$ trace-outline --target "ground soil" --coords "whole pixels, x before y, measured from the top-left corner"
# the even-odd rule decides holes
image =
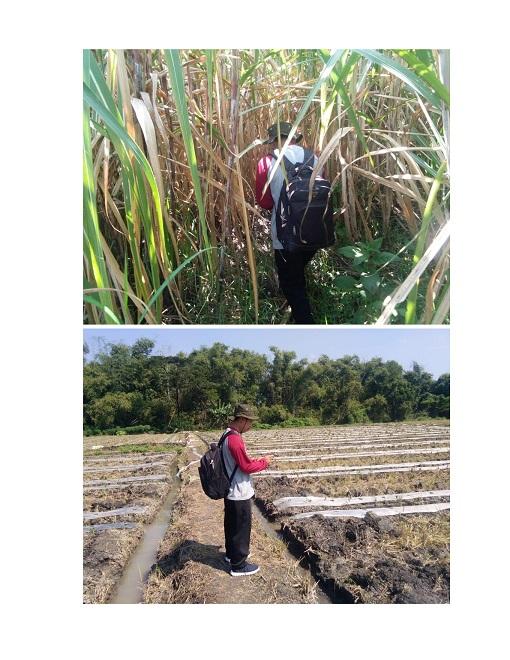
[[[388,519],[331,519],[315,516],[309,519],[289,522],[283,529],[296,550],[307,555],[314,573],[325,587],[334,602],[361,603],[449,603],[449,549],[446,534],[442,534],[440,543],[417,545],[407,542],[392,544],[392,540],[404,536],[409,521],[403,521],[404,516]],[[449,514],[440,514],[435,516],[419,516],[422,525],[449,525]]]
[[[93,532],[84,534],[83,561],[83,588],[84,592],[83,603],[106,603],[120,577],[129,557],[137,545],[143,533],[142,525],[136,528],[127,530],[119,529],[106,530],[98,533]]]

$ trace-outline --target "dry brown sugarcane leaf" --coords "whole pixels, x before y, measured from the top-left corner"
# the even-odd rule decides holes
[[[349,241],[354,242],[354,234],[351,225],[349,207],[349,203],[347,187],[347,162],[339,151],[339,156],[340,162],[342,166],[346,163],[346,167],[342,167],[341,174],[341,184],[342,204],[344,211],[344,222],[349,240]]]
[[[402,214],[412,235],[416,235],[418,231],[417,219],[413,211],[412,205],[411,201],[399,193],[396,193],[398,202],[400,207],[402,211]]]
[[[229,169],[227,164],[223,161],[214,148],[207,142],[199,131],[193,125],[191,126],[193,134],[196,138],[201,147],[205,150],[226,178],[229,173]]]
[[[435,281],[438,276],[437,267],[435,268],[429,280],[427,287],[425,299],[425,307],[423,319],[423,323],[428,324],[430,323],[433,313],[434,298],[433,293]]]
[[[366,241],[373,241],[373,236],[368,224],[366,216],[357,197],[356,196],[355,202],[358,212],[358,213],[361,218],[364,230]]]
[[[104,155],[103,147],[104,141],[104,137],[99,145],[94,159],[93,172],[94,180],[94,184],[97,188],[97,182],[99,175],[99,173]]]
[[[439,147],[433,147],[429,148],[425,147],[406,147],[398,146],[400,147],[386,148],[382,148],[362,155],[353,160],[352,162],[347,164],[347,167],[351,166],[355,163],[368,157],[394,153],[403,153],[415,151],[425,152],[428,151],[440,151]],[[372,138],[371,138],[376,144],[380,144]]]
[[[103,166],[103,182],[102,186],[103,192],[108,189],[108,182],[110,143],[109,139],[104,137],[97,152],[94,162],[94,180],[96,189],[101,186],[99,183],[99,172]],[[110,217],[109,219],[108,205],[105,198],[105,211],[106,217],[111,224]]]
[[[340,127],[335,133],[331,139],[324,148],[314,168],[310,179],[309,194],[309,199],[311,200],[313,184],[316,178],[322,170],[325,164],[334,151],[341,139],[353,130],[352,127]]]
[[[431,323],[434,311],[434,302],[440,285],[448,266],[449,258],[449,251],[444,248],[443,254],[439,259],[438,263],[434,269],[427,286],[425,309],[423,319],[423,323],[427,324]]]
[[[116,196],[121,188],[123,183],[122,178],[121,176],[118,176],[117,180],[113,186],[111,193],[111,196],[114,197]]]
[[[158,83],[158,78],[157,74],[153,73],[151,74],[152,86],[152,106],[154,114],[154,119],[160,135],[167,150],[169,146],[169,139],[160,115],[156,100],[157,89]],[[148,97],[143,91],[141,95],[147,106]],[[147,96],[147,100],[146,101],[145,96]]]
[[[153,121],[145,104],[141,99],[132,98],[131,103],[144,136],[150,162],[155,178],[162,206],[164,205],[164,197],[163,180],[159,161],[156,136]]]
[[[240,203],[244,202],[246,207],[249,211],[263,220],[267,220],[255,207],[251,205],[243,199],[241,199],[240,194],[234,190],[234,197],[237,203]],[[211,179],[210,182],[211,185],[219,190],[224,193],[226,189],[225,185],[224,185],[213,179]],[[206,175],[200,174],[201,178],[206,178]]]
[[[129,85],[129,79],[125,61],[124,52],[123,48],[116,51],[117,57],[117,71],[118,81],[121,93],[124,119],[126,126],[126,130],[131,138],[136,141],[136,134],[130,101],[131,95]],[[130,158],[134,157],[131,153]]]
[[[237,55],[237,51],[234,50],[232,60],[232,72],[230,102],[230,132],[229,151],[227,167],[228,167],[227,182],[225,197],[225,205],[223,209],[223,218],[221,224],[222,242],[224,245],[226,236],[230,234],[231,227],[230,202],[230,198],[232,187],[232,178],[235,154],[237,153],[237,132],[239,112],[239,101],[238,97],[239,91],[239,59]],[[236,162],[238,174],[240,174],[239,162]]]
[[[395,175],[390,175],[386,178],[392,179],[412,181],[416,181],[416,180],[428,183],[434,182],[433,178],[422,175],[400,174],[393,174]]]
[[[409,177],[413,191],[419,196],[418,190],[413,180],[420,180],[424,193],[424,197],[427,198],[430,192],[430,188],[433,178],[431,179],[423,176],[423,173],[410,154],[411,148],[405,148],[396,153],[400,154],[405,161],[410,172],[413,177]],[[382,136],[396,148],[401,146],[396,140],[389,135]]]
[[[356,191],[353,178],[352,170],[348,170],[347,173],[348,200],[349,210],[349,214],[351,229],[355,240],[359,240],[360,234],[359,229],[357,225],[357,218],[355,201],[356,199]]]
[[[434,136],[436,141],[440,147],[443,154],[445,160],[449,159],[448,158],[448,151],[445,144],[443,137],[439,133],[427,110],[427,108],[418,94],[416,94],[416,97],[423,113]],[[423,120],[420,119],[420,121],[426,130]]]
[[[432,324],[442,324],[450,310],[450,289],[449,286],[437,310],[432,319]]]
[[[118,224],[119,224],[121,233],[127,238],[129,234],[121,214],[118,208],[113,199],[108,191],[104,186],[104,182],[100,182],[99,186],[102,191],[105,198],[105,203],[106,209],[110,208]],[[107,216],[110,221],[111,225],[115,231],[119,231],[111,222],[110,217],[107,210]]]
[[[351,165],[350,167],[363,176],[372,180],[395,191],[412,198],[420,205],[420,208],[425,208],[426,201],[421,196],[417,196],[414,192],[404,186],[368,171],[362,169],[356,166]]]
[[[97,134],[92,137],[91,138],[91,148],[93,152],[98,143],[102,138],[102,134],[98,132]]]

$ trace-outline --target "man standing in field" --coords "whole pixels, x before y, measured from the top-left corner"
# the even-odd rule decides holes
[[[276,158],[279,154],[279,149],[290,133],[292,127],[290,123],[282,122],[269,126],[268,131],[268,137],[263,144],[271,144],[271,152],[258,161],[256,179],[256,201],[263,209],[272,210],[271,223],[271,233],[276,265],[280,287],[292,310],[292,320],[297,324],[313,324],[314,321],[306,291],[305,268],[317,251],[293,252],[286,251],[277,236],[276,221],[276,208],[278,204],[282,187],[285,181],[283,161],[273,174]],[[292,163],[303,163],[305,156],[304,148],[298,145],[302,138],[302,134],[296,134],[285,151],[285,157]],[[272,174],[270,184],[264,193],[264,187]],[[318,162],[314,156],[313,166]]]
[[[270,465],[271,457],[267,456],[257,460],[252,460],[247,456],[242,434],[250,430],[254,420],[258,418],[256,408],[246,404],[241,404],[235,407],[234,416],[226,432],[230,433],[222,445],[223,456],[229,477],[235,471],[228,494],[224,501],[224,526],[226,555],[224,560],[230,563],[231,568],[230,573],[233,577],[253,575],[259,571],[259,566],[248,562],[251,530],[253,486],[250,474],[264,470]]]

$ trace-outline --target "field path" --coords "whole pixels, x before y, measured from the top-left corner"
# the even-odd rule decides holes
[[[267,532],[254,506],[251,540],[251,560],[262,567],[258,574],[246,577],[232,577],[229,572],[229,564],[224,561],[223,502],[208,499],[202,491],[195,462],[182,474],[183,482],[180,500],[174,509],[173,521],[160,547],[156,569],[150,575],[145,595],[145,603],[216,603],[220,604],[257,603],[315,603],[320,597],[309,574],[298,566],[296,561],[289,553],[284,543]],[[203,453],[205,446],[196,436],[191,435],[189,446],[191,460],[196,460],[196,452]]]

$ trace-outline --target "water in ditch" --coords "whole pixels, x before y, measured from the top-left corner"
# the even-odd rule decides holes
[[[174,477],[169,490],[155,519],[145,527],[144,535],[130,559],[113,595],[109,602],[113,604],[136,604],[142,602],[144,587],[151,569],[156,560],[159,545],[165,534],[169,524],[172,510],[178,495],[181,481]]]

